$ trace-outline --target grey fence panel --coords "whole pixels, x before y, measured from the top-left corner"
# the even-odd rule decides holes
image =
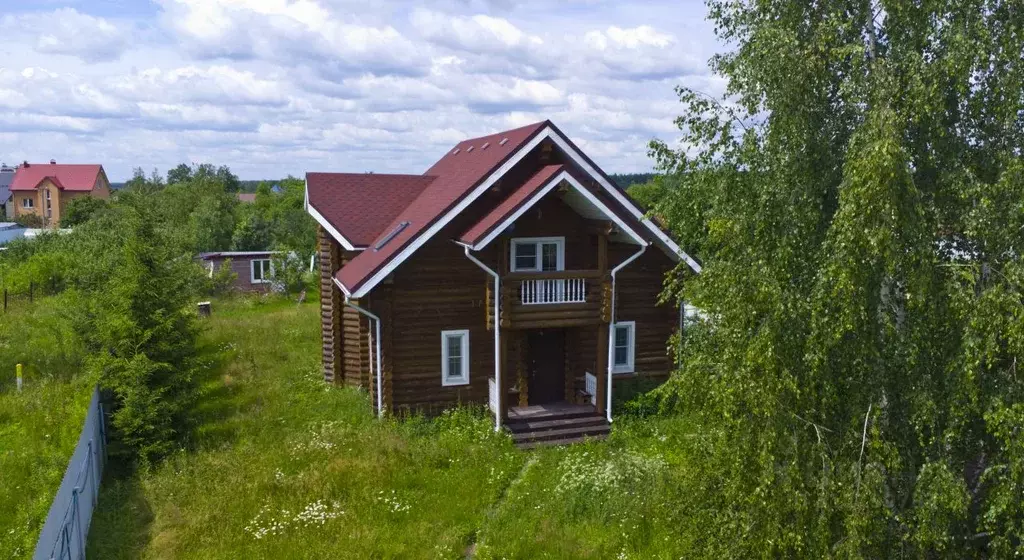
[[[98,388],[93,393],[81,435],[42,529],[33,558],[35,560],[77,560],[85,558],[85,546],[92,515],[98,500],[99,488],[106,455],[106,437],[102,405]]]

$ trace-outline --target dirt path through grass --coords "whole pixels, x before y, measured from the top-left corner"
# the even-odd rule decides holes
[[[466,549],[465,556],[465,560],[471,560],[475,558],[479,536],[485,525],[497,516],[510,492],[514,487],[521,483],[524,479],[528,471],[538,462],[536,454],[531,454],[515,477],[510,480],[485,514],[482,523],[469,537]]]

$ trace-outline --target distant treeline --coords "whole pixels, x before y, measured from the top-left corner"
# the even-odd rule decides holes
[[[646,183],[652,179],[655,175],[654,173],[634,173],[632,174],[610,174],[609,176],[621,189],[626,189],[635,184],[639,184]]]
[[[621,188],[625,189],[635,184],[639,184],[646,183],[656,175],[652,173],[636,173],[632,174],[612,174],[608,176]],[[239,192],[246,192],[251,193],[256,191],[259,184],[264,182],[270,185],[279,184],[283,179],[263,179],[261,180],[238,180]],[[124,182],[111,183],[112,189],[121,189],[127,184]]]

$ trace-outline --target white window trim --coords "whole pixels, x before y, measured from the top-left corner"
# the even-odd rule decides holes
[[[271,282],[271,279],[266,277],[267,268],[261,266],[261,270],[264,274],[263,278],[258,281],[255,277],[255,263],[269,262],[269,274],[272,278],[274,271],[274,267],[271,259],[252,259],[250,262],[250,284],[266,284]]]
[[[555,243],[557,247],[557,256],[556,271],[564,271],[565,249],[565,237],[524,237],[511,239],[510,256],[510,270],[513,272],[540,272],[542,253],[540,244]],[[532,268],[520,268],[516,266],[516,247],[519,245],[529,245],[534,244],[537,248],[536,256],[537,255],[536,267]]]
[[[612,327],[616,330],[622,327],[628,327],[629,336],[628,349],[628,359],[627,363],[622,365],[614,364],[616,354],[614,344],[616,339],[614,330],[612,339],[613,343],[612,359],[613,361],[613,373],[620,374],[635,373],[636,326],[635,321],[619,321]]]
[[[459,330],[446,330],[441,332],[442,386],[453,386],[468,385],[470,381],[469,362],[469,330],[465,329]],[[461,341],[462,365],[462,370],[458,376],[450,376],[448,371],[449,363],[449,359],[448,346],[447,342],[450,337],[459,337]]]
[[[34,207],[34,202],[33,198],[29,197],[26,197],[22,199],[22,208],[29,209],[35,208]]]

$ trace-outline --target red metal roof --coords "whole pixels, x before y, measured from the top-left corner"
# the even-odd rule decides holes
[[[99,175],[102,171],[102,166],[95,164],[66,164],[41,163],[37,164],[24,164],[18,167],[10,187],[12,191],[34,190],[45,179],[50,179],[58,188],[68,191],[92,191]]]
[[[485,237],[497,226],[516,211],[532,196],[546,185],[556,175],[565,169],[564,165],[545,165],[519,187],[509,194],[504,200],[461,235],[459,241],[468,245],[475,245]]]
[[[516,129],[460,142],[423,175],[437,177],[385,227],[380,229],[374,242],[385,239],[397,230],[379,249],[370,248],[360,253],[337,273],[336,277],[351,293],[356,290],[413,241],[457,204],[470,192],[547,125],[548,120]],[[406,222],[407,226],[399,230],[400,225]]]
[[[386,226],[401,212],[412,203],[435,178],[431,176],[363,173],[306,173],[309,204],[319,213],[342,235],[356,247],[366,247],[382,234]]]

